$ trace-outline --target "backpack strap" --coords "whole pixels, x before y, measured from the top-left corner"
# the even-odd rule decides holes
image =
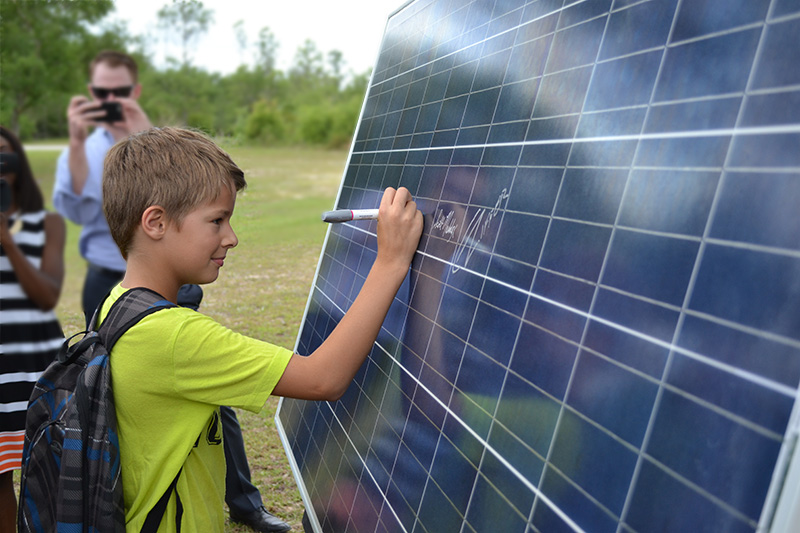
[[[179,307],[174,303],[170,302],[156,292],[146,288],[139,287],[127,291],[115,301],[99,328],[95,330],[96,322],[99,318],[99,310],[102,306],[98,306],[98,310],[92,320],[92,329],[97,331],[109,353],[118,339],[131,327],[137,323],[143,318],[155,312],[168,308]]]
[[[118,339],[129,329],[145,317],[158,311],[178,306],[154,291],[141,287],[128,290],[114,302],[98,330],[96,326],[100,311],[104,302],[99,305],[91,321],[91,329],[96,331],[98,337],[102,339],[105,346],[110,355],[113,347]],[[167,507],[171,495],[174,491],[177,499],[176,526],[179,533],[182,516],[182,505],[176,487],[182,468],[175,477],[171,484],[148,515],[142,528],[143,533],[153,533],[157,531]]]

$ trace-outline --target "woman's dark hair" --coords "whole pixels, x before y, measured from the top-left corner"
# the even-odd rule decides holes
[[[0,135],[7,140],[19,158],[19,165],[14,182],[12,192],[15,203],[21,212],[35,212],[44,209],[44,200],[40,189],[34,178],[29,162],[21,142],[11,131],[0,125]]]

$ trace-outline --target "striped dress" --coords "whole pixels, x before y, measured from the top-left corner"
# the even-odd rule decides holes
[[[54,311],[42,311],[27,296],[20,285],[2,246],[0,246],[0,473],[20,468],[27,402],[35,382],[57,353],[64,339],[62,331]],[[22,227],[12,236],[22,252],[35,267],[39,269],[45,241],[44,221],[47,211],[9,216],[9,227],[13,228],[17,218],[22,218]]]

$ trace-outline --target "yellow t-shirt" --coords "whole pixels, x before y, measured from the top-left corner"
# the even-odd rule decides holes
[[[184,533],[225,531],[223,514],[225,465],[218,406],[226,405],[259,412],[283,373],[292,355],[291,351],[233,332],[201,313],[185,308],[161,310],[146,317],[124,334],[113,348],[110,363],[120,442],[121,467],[126,515],[127,531],[140,531],[146,517],[183,467],[177,486],[183,510],[181,529]],[[173,493],[158,532],[175,532],[176,499]],[[118,285],[112,291],[101,312],[101,318],[105,318],[109,308],[126,290]]]

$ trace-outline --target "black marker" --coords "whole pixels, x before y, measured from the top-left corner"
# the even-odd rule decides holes
[[[322,214],[321,218],[323,222],[334,223],[346,222],[356,220],[374,220],[378,218],[379,209],[357,209],[353,210],[347,209],[340,209],[342,210],[327,211]]]

